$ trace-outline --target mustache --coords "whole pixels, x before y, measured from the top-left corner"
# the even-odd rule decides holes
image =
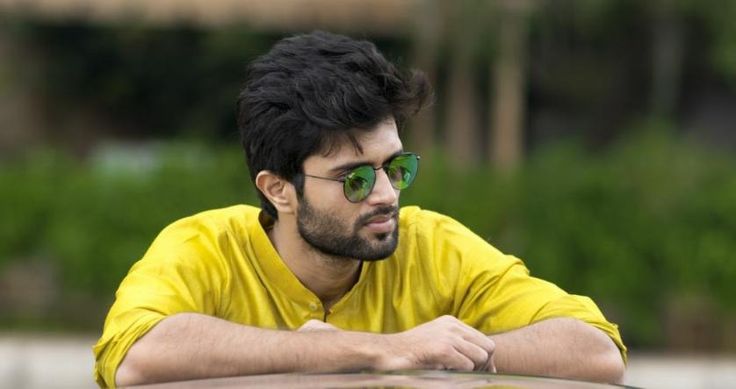
[[[385,215],[393,218],[397,218],[399,212],[398,207],[392,206],[382,206],[373,211],[370,212],[364,215],[361,215],[356,222],[356,225],[360,225],[367,224],[370,219],[377,216],[381,216]]]

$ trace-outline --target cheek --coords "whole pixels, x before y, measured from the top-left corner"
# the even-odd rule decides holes
[[[340,190],[329,194],[325,193],[323,197],[317,200],[321,209],[326,212],[328,212],[331,217],[337,219],[344,228],[352,229],[356,220],[360,215],[362,203],[353,203],[348,201],[345,197],[342,191],[342,186]]]
[[[324,212],[337,219],[346,223],[352,223],[358,213],[360,208],[360,204],[355,204],[350,202],[344,197],[342,184],[336,183],[324,183],[327,185],[306,185],[304,195],[312,207],[322,212]]]
[[[305,197],[314,210],[333,219],[335,223],[339,223],[340,227],[346,229],[346,233],[352,232],[356,221],[362,214],[370,212],[372,209],[362,209],[367,206],[365,202],[353,203],[347,200],[343,192],[343,187],[341,183],[321,182],[317,183],[307,183],[305,186]]]
[[[344,206],[344,203],[348,203],[343,194],[342,184],[335,182],[320,182],[319,185],[306,185],[304,194],[312,206],[322,210],[332,209]]]

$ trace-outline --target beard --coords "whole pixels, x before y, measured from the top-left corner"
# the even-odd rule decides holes
[[[335,257],[368,261],[374,261],[387,258],[395,251],[398,244],[398,208],[391,206],[381,207],[365,215],[361,215],[351,226],[344,220],[328,212],[319,211],[312,207],[306,199],[302,197],[297,217],[297,227],[302,238],[313,247],[325,254]],[[395,221],[395,229],[389,233],[374,234],[370,237],[362,237],[359,233],[363,226],[367,224],[369,219],[381,215],[390,215]]]

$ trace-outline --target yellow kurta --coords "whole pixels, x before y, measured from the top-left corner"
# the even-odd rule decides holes
[[[387,260],[363,263],[358,283],[326,313],[319,298],[301,284],[280,258],[259,221],[260,208],[244,205],[237,206],[204,212],[175,222],[162,231],[141,260],[133,266],[116,293],[116,300],[107,317],[102,336],[94,348],[96,359],[96,377],[99,384],[113,386],[116,370],[131,345],[164,317],[183,312],[197,312],[256,327],[287,330],[296,329],[310,319],[325,320],[341,329],[386,333],[403,331],[446,314],[452,315],[484,333],[503,332],[553,317],[573,317],[593,325],[609,335],[625,355],[626,350],[616,326],[608,322],[590,298],[568,294],[553,284],[530,276],[521,260],[503,254],[452,218],[415,207],[401,208],[399,224],[399,247]]]

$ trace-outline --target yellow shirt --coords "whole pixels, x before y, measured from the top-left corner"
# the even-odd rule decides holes
[[[326,312],[317,296],[301,284],[280,258],[259,221],[259,208],[243,205],[221,209],[208,211],[177,221],[163,230],[141,260],[134,265],[119,287],[115,301],[106,319],[103,334],[94,348],[96,359],[96,377],[99,384],[113,386],[116,370],[130,346],[166,316],[184,312],[197,312],[252,326],[275,329],[296,329],[310,319],[324,320],[342,329],[383,333],[401,332],[448,313],[487,334],[503,332],[553,317],[574,317],[595,326],[609,335],[625,355],[625,349],[616,325],[609,323],[590,298],[568,294],[553,284],[530,276],[521,260],[504,254],[451,218],[415,207],[401,208],[399,226],[399,247],[387,260],[363,263],[359,279],[352,289]]]

